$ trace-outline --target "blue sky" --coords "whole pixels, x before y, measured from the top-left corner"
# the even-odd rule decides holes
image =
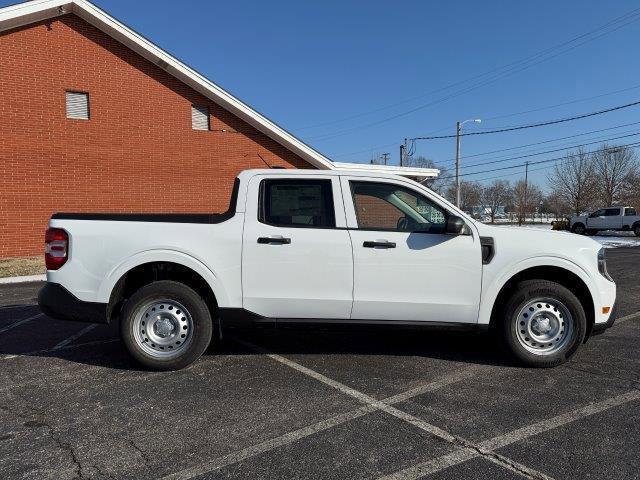
[[[460,0],[456,2],[414,1],[255,1],[237,0],[233,2],[95,0],[96,4],[173,54],[334,160],[367,163],[374,153],[390,152],[392,162],[398,162],[398,146],[405,137],[454,133],[455,121],[478,117],[485,120],[480,126],[468,125],[469,132],[572,116],[640,100],[640,9],[629,20],[631,24],[612,31],[623,23],[611,24],[598,39],[595,33],[532,60],[536,65],[516,64],[508,75],[503,70],[448,89],[451,85],[530,57],[597,28],[640,7],[638,1],[620,0],[613,2],[591,1],[484,2]],[[559,138],[640,121],[640,106],[584,120],[512,133],[463,138],[463,166],[639,132],[640,124],[507,152],[469,157],[491,151]],[[454,139],[417,142],[416,154],[432,158],[438,164],[450,165],[455,150]],[[500,175],[512,181],[521,177],[523,168],[466,176],[471,180]],[[467,173],[523,163],[523,158],[462,170]],[[532,167],[532,179],[544,186],[547,164]],[[537,161],[562,155],[562,151],[528,158]],[[640,140],[640,135],[619,140],[622,144]],[[535,112],[510,116],[505,115],[543,108]],[[566,102],[571,103],[554,108],[544,108]],[[584,45],[564,51],[585,40]],[[3,6],[14,2],[0,1]]]

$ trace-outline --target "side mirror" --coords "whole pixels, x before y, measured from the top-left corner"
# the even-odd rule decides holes
[[[447,220],[445,231],[446,234],[455,235],[462,235],[465,231],[466,225],[462,218],[458,216],[450,214],[452,215],[448,215]]]

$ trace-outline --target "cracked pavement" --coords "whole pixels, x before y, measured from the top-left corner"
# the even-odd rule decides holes
[[[88,479],[215,478],[375,478],[401,472],[428,461],[436,466],[459,451],[473,451],[466,460],[438,467],[428,478],[461,480],[481,477],[501,479],[534,478],[574,479],[593,478],[640,478],[640,401],[629,401],[490,450],[481,446],[490,439],[503,437],[526,427],[639,389],[640,385],[640,317],[626,321],[589,341],[569,364],[555,369],[531,370],[514,365],[489,336],[400,330],[320,328],[309,330],[259,330],[237,333],[242,341],[253,343],[377,402],[394,397],[393,410],[440,429],[456,441],[445,441],[379,408],[364,409],[361,401],[230,339],[208,352],[199,362],[184,371],[163,373],[147,372],[131,362],[117,338],[116,326],[99,326],[58,352],[49,349],[87,326],[40,317],[8,329],[0,337],[0,470],[3,479]],[[640,311],[640,248],[608,250],[609,269],[619,286],[619,317]],[[39,283],[0,286],[0,329],[39,313],[34,301]],[[450,381],[441,380],[473,368],[473,372]]]

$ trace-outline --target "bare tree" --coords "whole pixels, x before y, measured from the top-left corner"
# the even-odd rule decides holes
[[[640,171],[633,171],[628,177],[621,196],[622,202],[626,205],[632,206],[636,208],[636,210],[640,210]]]
[[[543,198],[543,194],[540,188],[530,182],[528,184],[524,180],[520,180],[514,185],[513,194],[514,206],[518,217],[518,221],[521,225],[525,221],[528,215],[534,213],[536,209],[540,204]]]
[[[621,200],[624,193],[624,189],[630,177],[636,173],[638,168],[638,162],[634,150],[626,146],[618,147],[604,144],[596,151],[592,153],[593,162],[600,200],[603,202],[603,206],[609,206]]]
[[[472,208],[481,204],[482,202],[482,197],[483,187],[476,182],[468,181],[462,181],[460,185],[461,199],[460,207],[463,211],[470,212]],[[456,196],[455,191],[455,184],[448,185],[446,192],[446,198],[454,201]]]
[[[481,204],[488,212],[491,219],[491,223],[495,223],[495,217],[500,207],[504,207],[512,201],[513,195],[513,190],[509,181],[503,180],[496,180],[491,184],[484,187],[481,194]]]
[[[439,194],[445,197],[448,188],[451,183],[451,179],[446,168],[440,166],[436,166],[434,161],[424,156],[418,156],[416,157],[408,157],[406,160],[405,165],[410,167],[425,168],[434,168],[440,170],[438,177],[434,178],[430,178],[423,181],[422,184]]]
[[[563,160],[555,165],[553,170],[548,176],[549,183],[554,194],[556,195],[570,206],[573,213],[579,214],[588,209],[593,203],[596,197],[596,179],[594,173],[594,164],[589,153],[582,148],[568,153]]]
[[[566,214],[572,211],[572,207],[568,205],[565,198],[561,195],[556,192],[552,192],[544,197],[543,202],[543,210],[547,213],[552,213],[556,219],[562,218]]]

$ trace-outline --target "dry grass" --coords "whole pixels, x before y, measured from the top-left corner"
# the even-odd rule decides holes
[[[6,259],[0,259],[0,277],[8,277],[28,275],[44,274],[46,270],[43,256],[38,257]]]

